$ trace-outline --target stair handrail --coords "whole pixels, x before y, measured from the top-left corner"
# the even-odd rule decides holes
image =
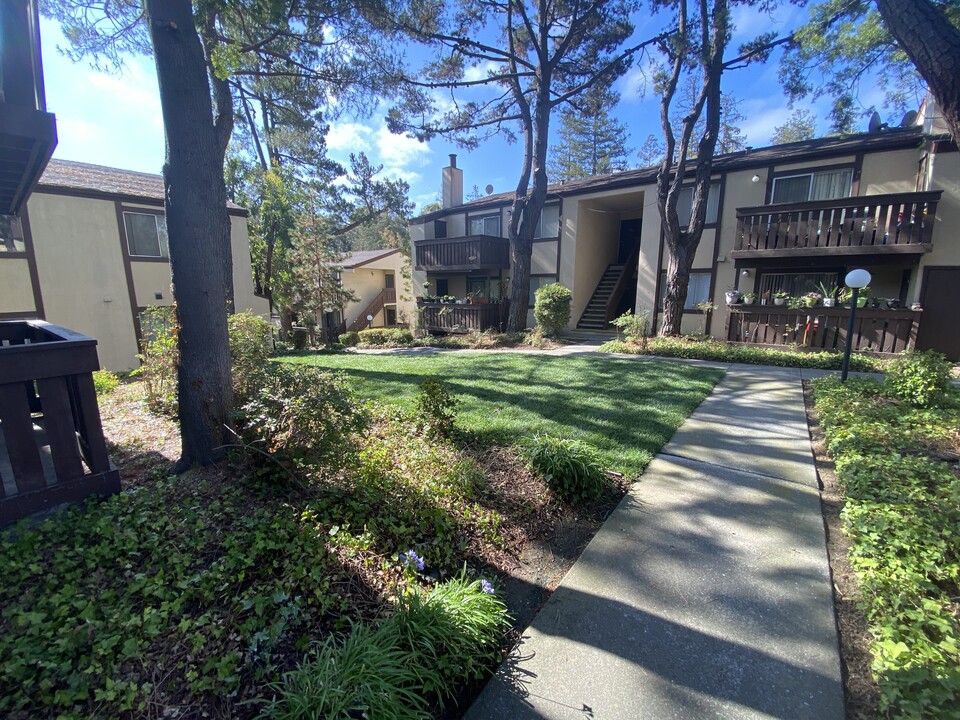
[[[358,331],[364,328],[367,323],[366,317],[369,315],[376,315],[384,305],[384,297],[387,289],[383,289],[349,326],[349,332]]]
[[[628,279],[632,279],[633,273],[633,267],[638,262],[640,250],[640,244],[638,241],[625,262],[624,260],[623,266],[612,291],[606,309],[605,320],[608,325],[613,318],[613,314],[618,306],[626,289]]]

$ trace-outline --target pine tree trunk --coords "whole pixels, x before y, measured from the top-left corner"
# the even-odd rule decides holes
[[[527,324],[531,265],[532,261],[532,241],[521,237],[519,236],[511,239],[510,247],[512,271],[513,275],[511,283],[511,301],[508,314],[506,331],[511,332],[520,332],[524,330]]]
[[[172,279],[179,323],[178,397],[182,448],[178,469],[221,460],[232,403],[230,360],[226,313],[228,304],[225,251],[229,251],[229,233],[222,156],[219,152],[203,49],[194,22],[191,0],[146,0],[146,13],[154,49],[166,143],[166,157],[163,171]]]
[[[929,86],[943,114],[954,140],[960,142],[960,30],[950,23],[942,11],[927,0],[876,0],[879,11],[887,27]]]
[[[666,286],[660,335],[680,335],[684,308],[688,293],[689,278],[696,246],[691,247],[690,243],[681,243],[671,249],[669,256],[666,277]]]

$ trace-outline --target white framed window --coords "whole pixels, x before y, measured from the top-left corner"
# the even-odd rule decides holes
[[[484,235],[500,237],[500,213],[496,214],[488,215],[470,218],[469,227],[469,235]]]
[[[840,284],[840,274],[836,272],[797,272],[775,273],[764,272],[760,274],[759,293],[761,297],[769,297],[774,292],[785,292],[792,296],[798,296],[811,292],[818,292],[821,285],[827,288],[831,288]]]
[[[852,189],[853,168],[807,173],[774,178],[771,204],[815,201],[849,197]]]
[[[546,205],[541,212],[534,234],[534,239],[545,238],[554,238],[559,236],[559,229],[560,208],[559,204]]]
[[[123,216],[129,254],[134,257],[169,258],[167,227],[165,216],[149,213],[124,212]]]
[[[678,198],[677,207],[678,219],[681,227],[685,227],[689,225],[692,214],[693,186],[681,188]],[[717,223],[719,206],[720,187],[719,183],[713,182],[708,188],[705,224],[709,225]]]
[[[686,310],[691,310],[696,309],[697,304],[710,301],[710,288],[712,273],[708,271],[694,272],[690,273],[687,296],[684,308]],[[658,307],[662,310],[666,293],[667,277],[666,272],[661,272],[660,277],[660,285],[658,303]]]
[[[535,294],[538,289],[544,286],[558,282],[557,275],[531,275],[529,286],[529,306],[532,307],[535,305]]]

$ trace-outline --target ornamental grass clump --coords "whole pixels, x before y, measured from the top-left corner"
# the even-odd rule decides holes
[[[537,435],[526,444],[524,453],[531,468],[543,476],[549,487],[567,502],[573,503],[596,500],[604,496],[611,488],[611,483],[605,472],[598,454],[591,448],[585,444],[576,440],[547,435]]]

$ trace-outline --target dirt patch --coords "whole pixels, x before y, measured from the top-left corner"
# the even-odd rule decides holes
[[[870,648],[872,638],[869,632],[866,618],[858,606],[861,596],[858,580],[848,561],[850,541],[843,531],[840,515],[843,505],[832,460],[828,457],[824,435],[820,428],[818,417],[813,407],[813,394],[810,382],[804,381],[804,395],[807,419],[817,471],[821,486],[821,503],[827,539],[827,546],[833,583],[835,612],[838,624],[846,706],[846,717],[850,720],[875,720],[879,715],[879,691],[871,672],[872,655]]]

